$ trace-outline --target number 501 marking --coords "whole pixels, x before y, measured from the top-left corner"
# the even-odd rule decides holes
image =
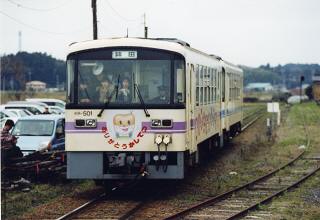
[[[83,111],[83,116],[92,116],[92,111],[90,111],[86,110],[88,111]]]

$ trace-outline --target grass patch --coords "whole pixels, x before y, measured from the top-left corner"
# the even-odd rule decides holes
[[[68,195],[72,195],[77,192],[91,189],[96,186],[93,181],[73,181],[69,183],[53,185],[47,184],[39,184],[33,185],[32,191],[25,193],[18,191],[6,192],[5,196],[3,191],[2,193],[1,200],[1,211],[2,209],[1,215],[3,219],[8,218],[14,218],[18,216],[27,211],[33,210],[32,208],[42,204],[48,202],[57,197]]]
[[[306,144],[306,138],[305,133],[307,133],[310,140],[310,146],[306,150],[305,156],[316,155],[320,155],[320,138],[319,134],[320,126],[320,108],[314,102],[309,102],[292,106],[284,126],[279,130],[278,134],[279,142],[274,146],[278,146],[279,154],[282,154],[281,150],[285,149],[289,150],[297,147],[302,144]],[[272,219],[320,219],[320,188],[319,184],[320,180],[320,173],[318,172],[299,186],[293,190],[285,193],[284,195],[276,199],[274,199],[272,203],[262,206],[261,209],[272,213]],[[306,165],[310,162],[306,160],[304,161],[298,161],[302,165]],[[290,169],[279,171],[285,173],[290,173]],[[305,130],[303,126],[304,122],[307,125]]]

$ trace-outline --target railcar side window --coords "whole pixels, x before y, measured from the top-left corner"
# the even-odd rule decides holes
[[[207,104],[208,92],[208,78],[207,67],[204,67],[203,70],[203,85],[204,97],[203,104],[205,105]]]
[[[199,84],[200,88],[200,92],[199,105],[203,105],[203,92],[204,94],[203,89],[203,66],[200,66],[200,80]]]
[[[199,106],[199,102],[200,90],[199,77],[200,79],[200,69],[198,64],[196,67],[196,105]]]
[[[214,94],[213,99],[214,97],[214,102],[218,101],[217,100],[217,71],[218,70],[214,69]]]

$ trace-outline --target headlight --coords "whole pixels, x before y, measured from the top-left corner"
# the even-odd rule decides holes
[[[159,156],[158,155],[154,155],[153,158],[154,161],[158,161],[159,160]]]
[[[163,138],[161,134],[157,134],[155,138],[155,142],[158,146],[159,145],[162,143]]]
[[[50,150],[52,146],[50,141],[43,141],[45,142],[41,142],[38,148],[39,152],[40,151]]]
[[[169,134],[166,134],[165,136],[164,134],[163,143],[167,145],[171,142],[171,136]]]
[[[166,160],[167,158],[167,156],[165,155],[161,155],[160,158],[162,161]]]

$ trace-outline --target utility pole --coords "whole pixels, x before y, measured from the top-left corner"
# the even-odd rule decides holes
[[[96,4],[96,0],[92,0],[92,5],[93,21],[93,39],[96,40],[97,38],[97,11]]]
[[[22,48],[22,33],[20,30],[18,33],[19,42],[18,45],[18,52],[21,52]]]
[[[146,25],[146,15],[144,12],[144,37],[147,38],[148,38],[148,27]]]
[[[304,80],[304,76],[302,76],[304,75],[300,76],[300,103],[302,103],[302,85]]]

